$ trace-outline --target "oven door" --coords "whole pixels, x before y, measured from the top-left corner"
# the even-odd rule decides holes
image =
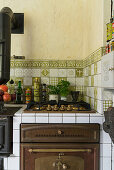
[[[62,170],[66,169],[71,170],[98,170],[99,147],[99,144],[78,144],[70,143],[72,144],[65,143],[61,143],[63,144],[21,144],[21,170]]]

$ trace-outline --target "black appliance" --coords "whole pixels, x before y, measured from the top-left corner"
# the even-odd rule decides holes
[[[13,124],[13,117],[0,117],[0,156],[9,156],[13,151],[13,126],[12,128]]]
[[[6,117],[0,116],[0,170],[1,170],[5,169],[3,167],[3,157],[8,157],[13,151],[13,117],[9,117],[5,116]]]

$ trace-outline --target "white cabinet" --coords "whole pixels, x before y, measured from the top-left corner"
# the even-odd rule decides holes
[[[112,52],[107,54],[103,56],[102,55],[102,60],[101,61],[102,65],[101,66],[102,70],[101,74],[103,75],[101,75],[102,79],[101,77],[102,83],[101,82],[102,86],[102,87],[106,88],[109,89],[107,88],[114,89],[114,51]]]

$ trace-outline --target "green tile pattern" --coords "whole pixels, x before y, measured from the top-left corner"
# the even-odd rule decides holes
[[[23,86],[23,79],[25,78],[21,77],[16,77],[14,81],[16,86],[18,85],[18,81],[21,81],[21,85]]]
[[[94,98],[97,99],[97,88],[95,86],[94,91]]]
[[[94,74],[97,74],[97,63],[98,62],[94,63]]]
[[[49,68],[58,68],[59,66],[58,61],[49,61]]]
[[[59,83],[62,79],[63,80],[67,81],[67,77],[58,77],[58,81]]]
[[[88,68],[88,75],[91,76],[91,65],[89,65]]]
[[[77,68],[76,71],[76,77],[83,77],[83,68]]]
[[[58,83],[58,77],[51,77],[50,80],[50,85],[57,85]]]
[[[97,112],[97,101],[98,100],[94,99],[94,108]]]
[[[75,68],[76,66],[76,61],[74,60],[70,60],[68,61],[67,62],[67,68]],[[83,67],[83,66],[82,65],[82,67]]]
[[[71,85],[70,89],[80,91],[80,94],[79,99],[84,98],[84,101],[89,102],[92,107],[96,110],[100,110],[98,107],[100,106],[99,102],[101,102],[101,100],[97,91],[100,86],[97,82],[101,81],[100,80],[97,74],[98,70],[99,72],[98,64],[97,62],[101,60],[101,58],[105,53],[105,47],[101,47],[92,53],[86,58],[83,60],[31,60],[25,60],[27,59],[21,60],[15,60],[11,58],[11,68],[14,69],[14,73],[12,70],[11,74],[11,78],[15,81],[16,86],[18,82],[20,79],[25,90],[28,86],[29,87],[33,88],[35,75],[37,77],[41,76],[40,77],[41,79],[41,83],[46,83],[47,85],[51,84],[52,85],[57,85],[59,81],[64,80],[69,80],[71,84]],[[103,110],[106,110],[108,107],[112,106],[112,100],[104,100],[103,103]],[[25,77],[24,78],[27,69],[29,69],[30,73],[30,75],[28,75],[32,77],[32,87],[29,80],[28,83]],[[20,74],[16,74],[18,67],[20,71],[22,68],[22,76],[24,77],[21,77],[21,72]],[[40,75],[39,73],[37,70],[40,70]],[[84,70],[84,72],[86,76],[84,76],[83,72]],[[26,80],[26,84],[24,86],[25,81]],[[83,82],[83,78],[84,80],[84,85]],[[79,82],[81,82],[81,86],[80,84]]]
[[[112,100],[104,100],[103,103],[103,111],[108,111],[106,110],[110,107],[112,107]]]
[[[41,72],[41,77],[46,76],[44,77],[49,77],[49,73],[50,73],[49,69],[42,69]]]
[[[58,63],[58,67],[61,68],[67,68],[67,61],[65,60],[59,60]]]
[[[94,84],[94,76],[91,76],[91,85],[93,88]]]

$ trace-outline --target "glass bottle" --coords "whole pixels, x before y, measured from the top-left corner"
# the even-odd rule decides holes
[[[16,91],[16,103],[18,104],[22,104],[23,102],[23,91],[21,85],[21,81],[18,81],[18,87]]]
[[[11,100],[13,103],[16,99],[15,88],[14,81],[11,79],[10,83],[9,81],[10,85],[9,87],[8,91],[9,89],[9,93],[11,96]]]

